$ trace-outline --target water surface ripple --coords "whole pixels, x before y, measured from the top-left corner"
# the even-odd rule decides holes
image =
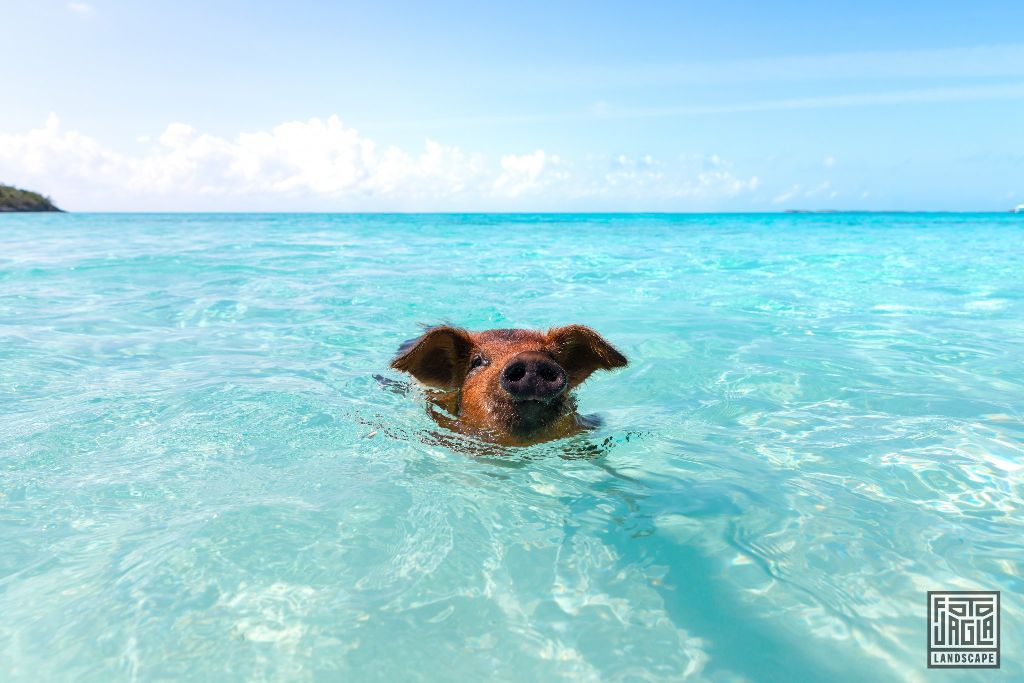
[[[614,680],[789,681],[932,680],[925,668],[925,592],[930,589],[1003,590],[1003,679],[1024,679],[1021,608],[1024,525],[1024,221],[1008,215],[657,216],[489,215],[82,215],[0,216],[0,674],[3,680]],[[632,359],[622,372],[595,375],[579,393],[582,409],[605,417],[600,431],[570,441],[508,452],[478,451],[474,444],[439,435],[418,391],[379,382],[396,347],[422,324],[441,321],[479,328],[585,323],[600,330]],[[959,672],[946,680],[989,680],[983,673]]]

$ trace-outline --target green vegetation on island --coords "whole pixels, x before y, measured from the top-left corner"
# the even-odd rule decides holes
[[[0,184],[0,212],[58,212],[62,210],[55,206],[50,198],[35,192],[19,189],[12,186]]]

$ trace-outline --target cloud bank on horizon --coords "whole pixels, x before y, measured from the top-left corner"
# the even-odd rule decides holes
[[[505,209],[593,201],[689,201],[702,206],[759,189],[758,176],[738,177],[719,156],[692,156],[663,162],[649,155],[634,159],[623,155],[590,155],[580,160],[569,160],[541,149],[493,158],[427,139],[420,150],[407,151],[396,146],[381,146],[334,116],[282,123],[266,131],[240,133],[230,139],[204,133],[185,123],[171,123],[154,139],[141,139],[143,150],[136,154],[121,153],[82,132],[65,128],[53,113],[42,126],[22,133],[0,133],[0,177],[17,178],[76,209],[145,208],[158,210],[271,208],[275,206],[332,208],[338,210],[390,210]]]

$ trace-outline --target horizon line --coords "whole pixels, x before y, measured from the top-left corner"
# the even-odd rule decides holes
[[[277,215],[776,215],[780,216],[850,214],[975,214],[1020,215],[1014,208],[1006,209],[830,209],[811,210],[797,209],[751,211],[601,210],[597,211],[545,210],[530,211],[526,210],[474,210],[470,211],[440,210],[409,211],[405,210],[327,210],[323,211],[309,210],[111,210],[6,211],[0,210],[0,215],[53,214],[178,214],[182,215],[215,214],[231,215],[238,214]]]

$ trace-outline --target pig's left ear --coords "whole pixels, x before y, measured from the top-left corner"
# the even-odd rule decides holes
[[[468,368],[469,356],[474,345],[467,331],[449,326],[441,326],[428,329],[422,336],[405,342],[398,350],[398,354],[391,364],[392,368],[409,373],[422,383],[435,388],[452,389],[460,386]]]
[[[577,386],[598,369],[609,369],[627,366],[627,359],[598,333],[587,327],[580,325],[571,325],[553,329],[548,332],[548,340],[557,361],[564,369],[568,375],[570,388]]]

